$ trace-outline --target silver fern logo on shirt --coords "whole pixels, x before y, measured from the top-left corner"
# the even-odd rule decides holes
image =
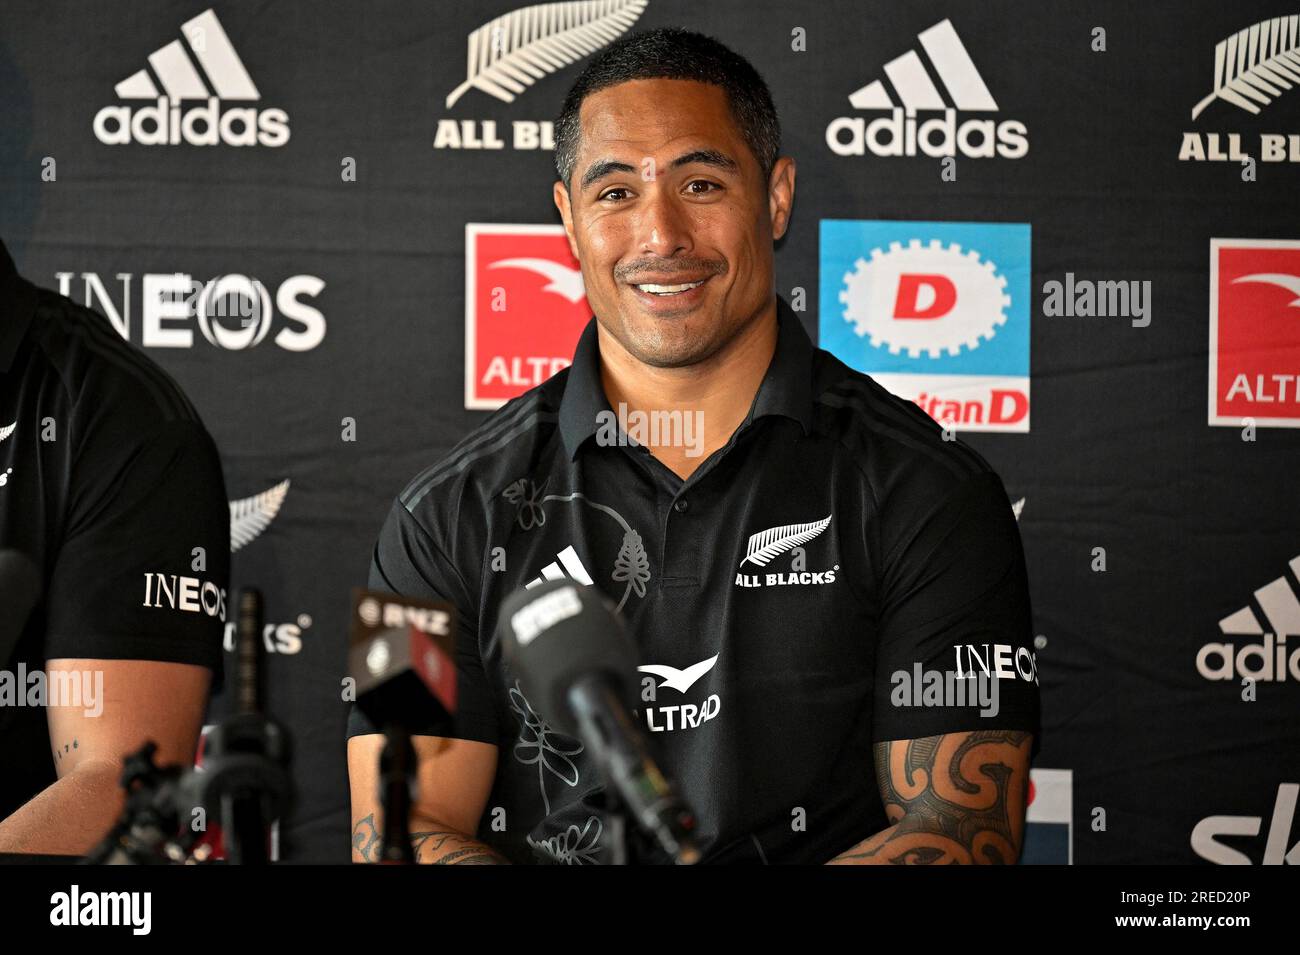
[[[834,584],[839,564],[823,570],[809,571],[804,565],[806,558],[802,546],[823,534],[833,518],[829,515],[821,520],[776,526],[751,535],[748,540],[745,557],[741,560],[734,586],[750,588],[793,585],[800,586]],[[793,551],[788,572],[767,570],[772,562]],[[745,573],[750,566],[766,572]]]

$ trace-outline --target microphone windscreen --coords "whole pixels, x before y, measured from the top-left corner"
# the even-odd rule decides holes
[[[567,699],[569,690],[580,678],[602,676],[630,709],[635,706],[637,654],[635,646],[609,600],[598,589],[568,580],[554,580],[513,592],[501,603],[496,630],[506,659],[518,676],[523,690],[534,710],[563,734],[578,736],[578,728]]]

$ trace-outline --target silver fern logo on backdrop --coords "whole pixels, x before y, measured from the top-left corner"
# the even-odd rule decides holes
[[[280,509],[290,485],[290,480],[286,479],[268,490],[245,498],[229,501],[230,515],[230,545],[232,554],[253,541],[268,527]]]
[[[648,5],[648,0],[584,0],[530,5],[491,19],[469,34],[466,57],[466,77],[444,99],[448,111],[473,90],[509,105],[536,83],[606,46],[632,27]],[[438,120],[434,146],[439,149],[514,150],[554,150],[553,120],[518,118],[503,122],[499,129],[497,119],[444,117]],[[483,101],[475,100],[476,110]]]
[[[910,50],[884,64],[885,80],[875,79],[849,95],[849,102],[857,110],[885,113],[872,120],[859,115],[833,118],[826,130],[826,145],[840,156],[862,156],[868,152],[879,157],[913,156],[1021,159],[1029,148],[1026,124],[1012,118],[1000,121],[976,116],[958,123],[958,114],[998,112],[1000,108],[950,20],[946,19],[919,33],[917,38],[928,59],[930,69],[915,50]]]
[[[285,480],[260,493],[228,502],[230,511],[230,545],[232,554],[250,544],[267,529],[280,510],[290,486],[290,479]],[[297,654],[302,650],[304,632],[312,626],[313,620],[310,613],[299,613],[289,622],[263,622],[263,643],[267,653],[285,655]],[[224,636],[224,649],[228,652],[235,652],[236,621],[226,621]]]
[[[806,556],[803,546],[821,535],[831,523],[832,515],[820,520],[776,526],[751,535],[748,540],[745,556],[740,562],[734,586],[749,588],[794,585],[808,586],[834,583],[840,566],[838,562],[828,569],[812,571],[806,569]],[[746,565],[766,570],[772,562],[790,552],[790,571],[769,571],[765,573],[745,573]]]
[[[287,113],[281,108],[259,109],[251,105],[220,109],[223,101],[256,102],[262,97],[214,11],[209,9],[181,25],[186,44],[174,39],[148,56],[149,69],[142,68],[115,85],[114,91],[120,100],[151,101],[149,106],[108,105],[99,110],[93,121],[94,134],[103,144],[178,145],[284,146],[290,136]],[[205,100],[205,105],[182,111],[182,101]]]
[[[1204,115],[1218,123],[1247,114],[1259,117],[1287,91],[1300,84],[1300,13],[1263,20],[1240,30],[1215,44],[1211,90],[1191,108],[1191,119],[1196,122]],[[1217,161],[1241,163],[1249,158],[1268,163],[1300,163],[1300,132],[1259,132],[1257,143],[1242,140],[1246,133],[1188,131],[1183,134],[1178,156],[1179,161]]]

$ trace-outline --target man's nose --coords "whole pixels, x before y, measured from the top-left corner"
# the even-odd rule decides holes
[[[637,238],[640,251],[663,258],[668,258],[683,252],[688,253],[694,248],[690,230],[691,224],[689,213],[677,197],[649,183],[642,206]]]

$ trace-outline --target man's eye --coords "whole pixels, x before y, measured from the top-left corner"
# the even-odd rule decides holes
[[[612,195],[616,193],[623,193],[628,191],[622,188],[614,188],[599,196],[600,201],[603,201],[607,199]]]

